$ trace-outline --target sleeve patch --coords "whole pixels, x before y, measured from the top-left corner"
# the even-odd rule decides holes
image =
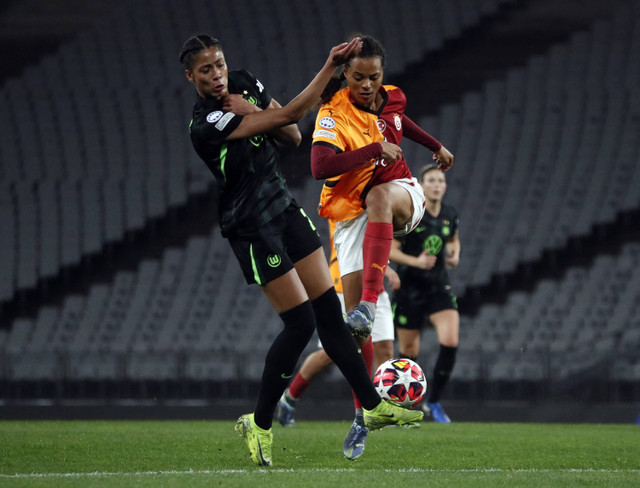
[[[224,129],[232,118],[235,117],[235,113],[229,112],[223,116],[219,119],[218,123],[214,127],[220,131],[223,131]]]
[[[333,132],[325,130],[316,130],[313,134],[313,138],[320,137],[324,137],[333,140],[337,139],[336,138],[336,134]]]
[[[211,123],[215,123],[216,122],[222,117],[223,113],[222,111],[214,111],[210,113],[206,116],[206,118],[207,122]]]
[[[323,128],[326,129],[330,129],[335,128],[336,124],[335,120],[331,117],[326,116],[319,120],[318,125]]]

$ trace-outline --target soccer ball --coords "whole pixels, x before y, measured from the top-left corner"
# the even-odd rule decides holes
[[[427,382],[423,370],[417,363],[412,360],[404,358],[389,360],[380,365],[374,375],[373,383],[381,397],[405,408],[413,408],[422,400],[426,393],[427,389]]]

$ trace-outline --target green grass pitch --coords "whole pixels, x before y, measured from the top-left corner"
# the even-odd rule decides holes
[[[630,425],[479,423],[457,423],[443,425],[427,422],[415,429],[387,428],[370,434],[365,455],[355,463],[345,460],[340,449],[350,422],[299,422],[293,430],[274,425],[273,467],[266,469],[252,465],[244,441],[233,431],[234,421],[1,421],[0,426],[0,487],[124,487],[211,487],[330,487],[470,486],[477,487],[524,486],[566,486],[621,487],[640,486],[640,426]]]

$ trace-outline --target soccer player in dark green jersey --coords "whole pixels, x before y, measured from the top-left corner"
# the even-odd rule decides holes
[[[445,174],[433,163],[421,169],[419,180],[425,193],[426,209],[422,220],[413,232],[393,242],[390,260],[400,265],[401,288],[396,293],[394,300],[394,317],[400,356],[417,360],[420,344],[420,332],[426,317],[435,328],[440,345],[440,351],[433,370],[433,377],[429,385],[429,395],[424,409],[439,423],[451,423],[439,402],[439,397],[450,376],[454,366],[459,339],[459,315],[455,296],[451,290],[447,269],[457,267],[460,256],[460,242],[458,232],[458,216],[454,208],[441,202],[447,188]]]
[[[209,35],[200,35],[187,39],[178,58],[184,67],[186,79],[195,85],[196,98],[189,130],[194,148],[213,173],[220,189],[219,214],[222,235],[228,239],[249,284],[257,283],[285,324],[267,353],[255,413],[240,416],[235,428],[246,441],[252,459],[257,465],[271,466],[272,437],[271,426],[276,405],[294,371],[298,359],[316,328],[326,350],[345,376],[362,401],[369,428],[379,428],[391,424],[414,424],[422,418],[422,412],[410,411],[380,400],[357,346],[344,322],[339,301],[332,283],[324,252],[314,226],[291,196],[278,166],[278,152],[272,138],[299,143],[299,130],[292,126],[319,102],[321,93],[337,67],[359,51],[361,44],[358,38],[334,47],[325,64],[308,86],[285,107],[280,107],[269,95],[265,87],[248,71],[229,71],[221,43]]]

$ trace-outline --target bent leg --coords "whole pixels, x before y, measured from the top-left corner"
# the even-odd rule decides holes
[[[363,288],[361,301],[377,303],[378,295],[383,289],[383,281],[386,267],[388,263],[394,228],[405,228],[413,213],[413,205],[410,194],[405,189],[398,185],[390,183],[385,183],[374,187],[370,190],[366,198],[368,221],[364,236],[363,249]]]
[[[305,360],[298,373],[308,382],[311,382],[315,377],[331,365],[334,363],[323,348],[309,355]]]

